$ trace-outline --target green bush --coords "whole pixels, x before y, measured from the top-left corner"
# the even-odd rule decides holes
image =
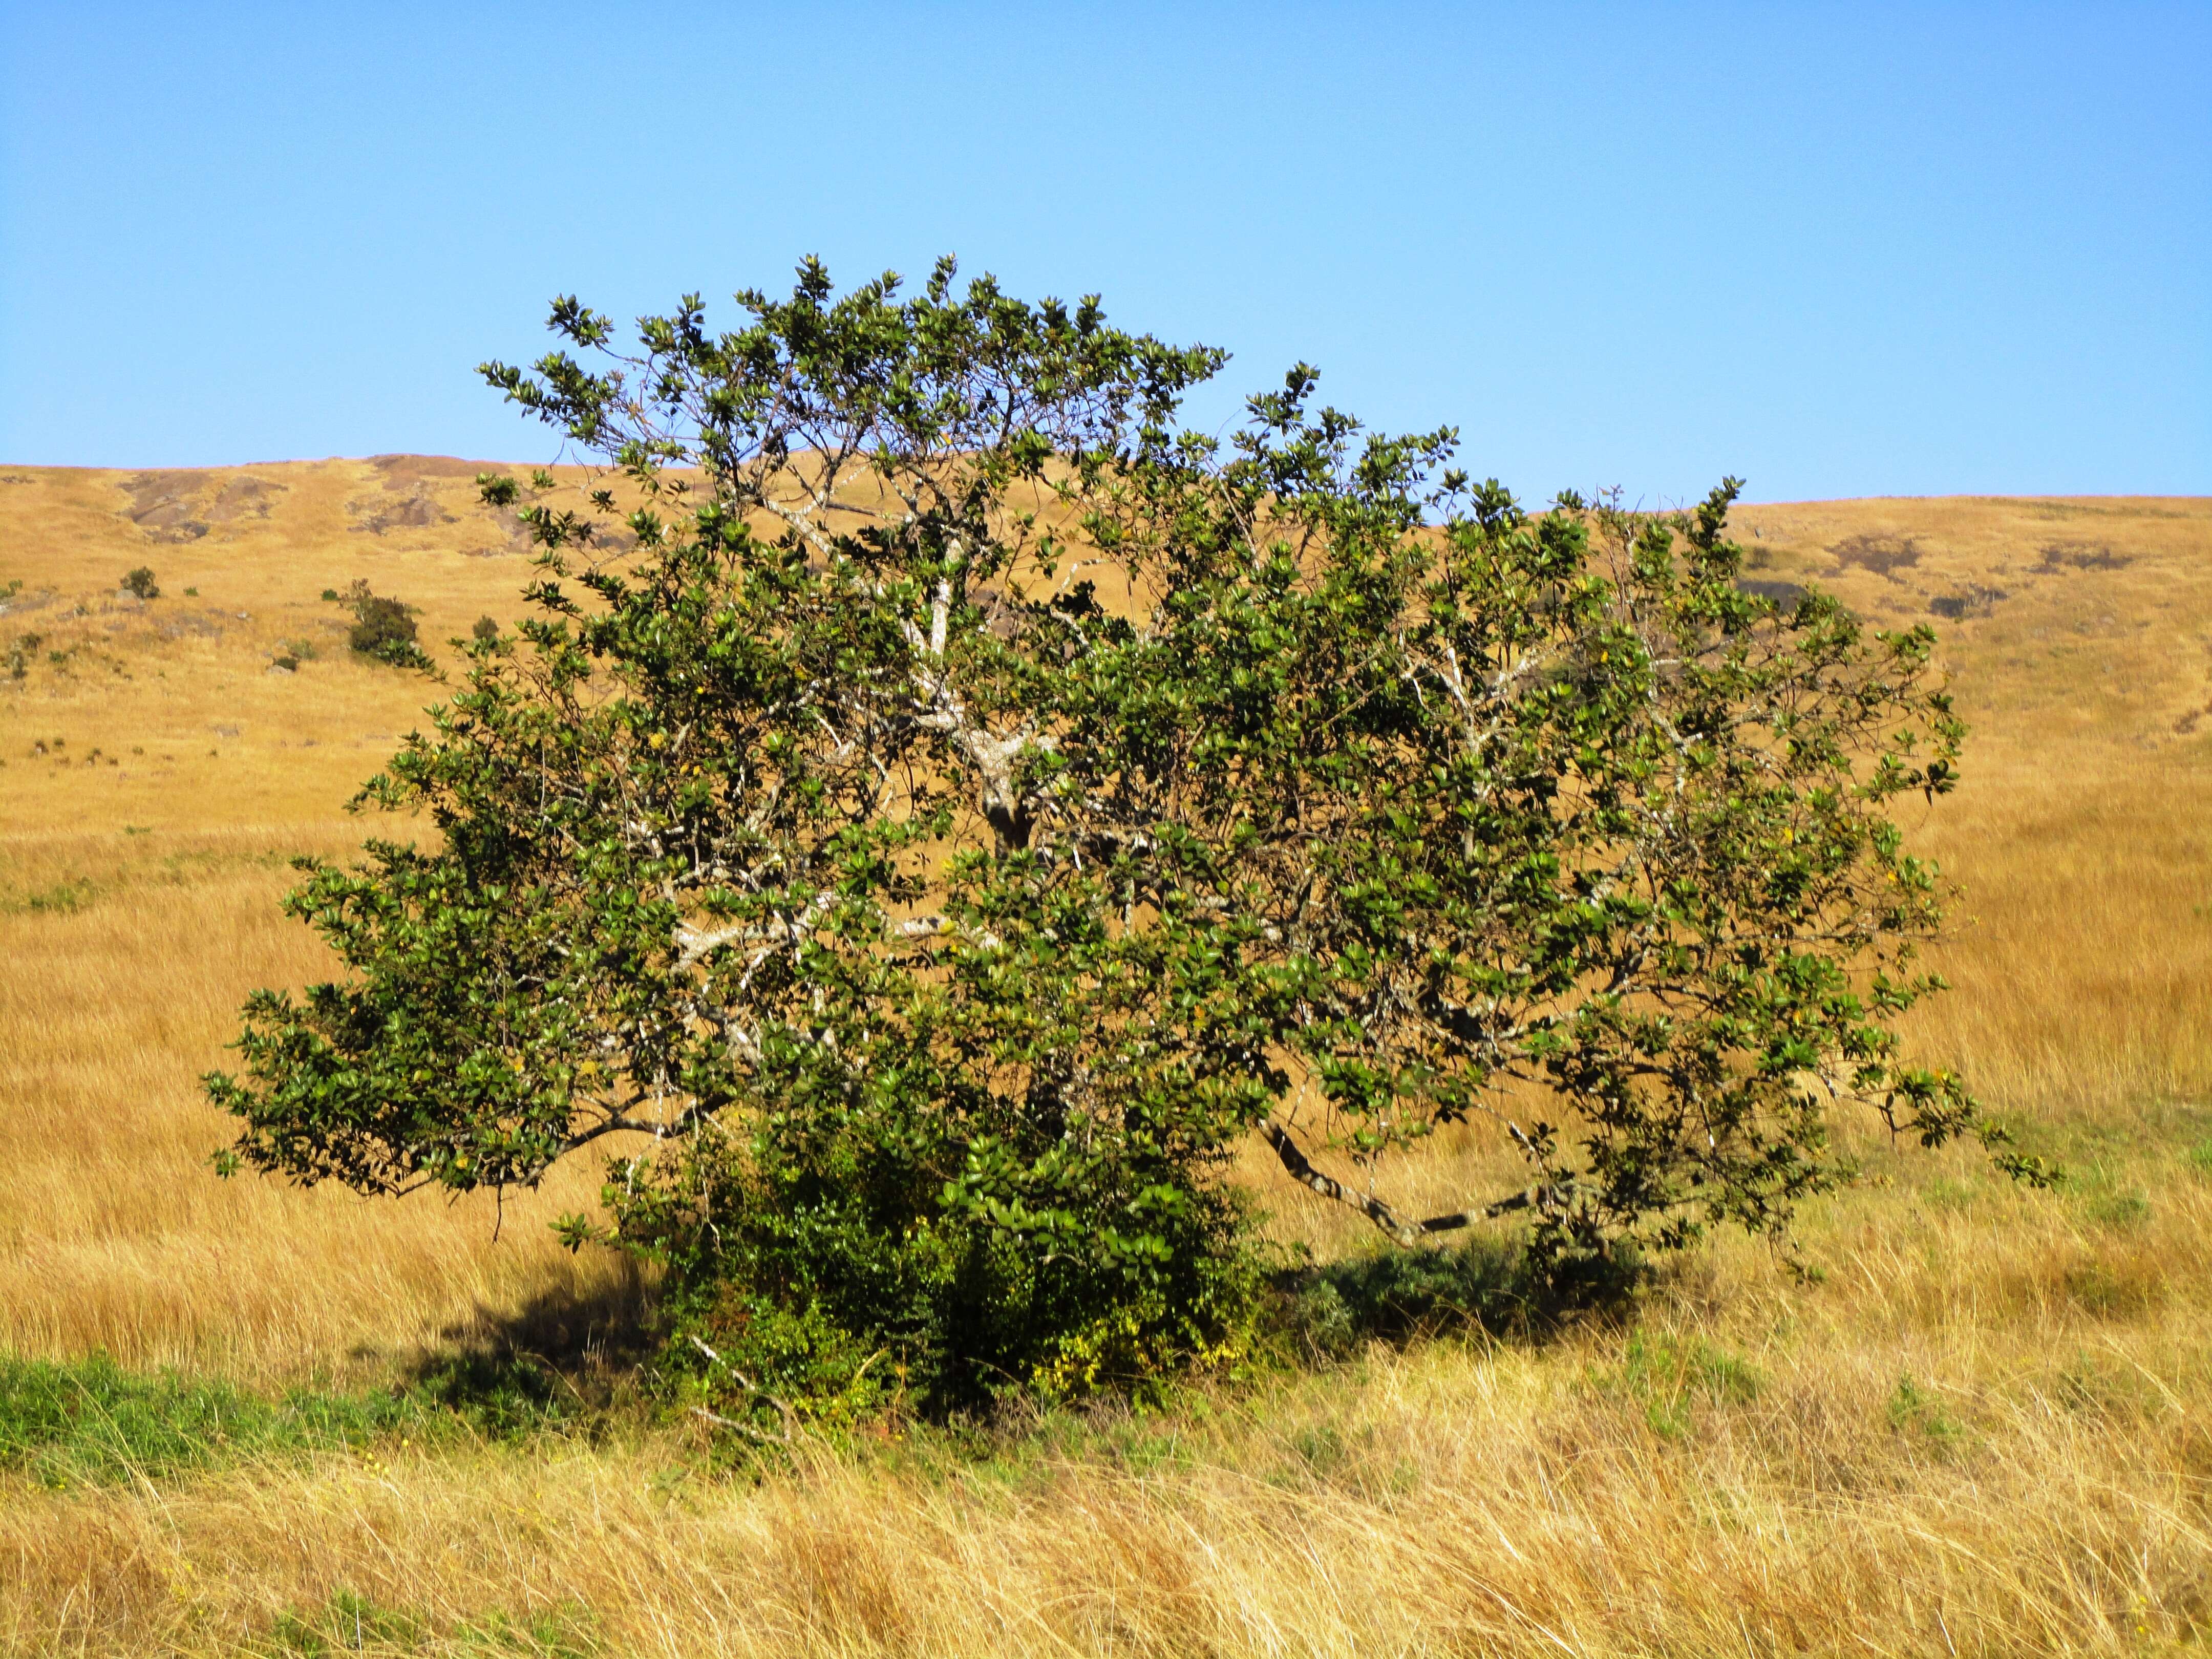
[[[356,580],[339,600],[355,617],[348,635],[349,646],[356,653],[401,667],[427,667],[430,661],[416,645],[417,633],[414,608],[394,598],[374,593],[364,580]]]
[[[143,600],[150,600],[160,597],[160,590],[156,583],[155,573],[148,567],[142,566],[134,568],[126,574],[121,583],[122,588]]]
[[[1012,1384],[1056,1398],[1139,1386],[1194,1361],[1242,1351],[1254,1315],[1262,1264],[1244,1240],[1243,1208],[1231,1191],[1195,1182],[1170,1158],[1129,1149],[1073,1172],[1052,1165],[1048,1147],[1008,1146],[1002,1177],[987,1198],[948,1190],[939,1172],[973,1162],[973,1139],[921,1096],[823,1120],[798,1113],[758,1127],[743,1141],[714,1131],[695,1137],[671,1159],[618,1172],[608,1189],[617,1234],[665,1263],[663,1314],[682,1359],[712,1357],[698,1371],[700,1386],[774,1429],[787,1405],[833,1423],[858,1420],[898,1400],[932,1412],[980,1403]],[[1040,1249],[1018,1219],[1058,1216],[1054,1249]],[[1072,1202],[1090,1204],[1103,1225],[1077,1228],[1065,1220]]]
[[[7,670],[10,678],[21,679],[27,677],[29,664],[36,659],[37,653],[44,642],[44,636],[35,632],[27,632],[9,641],[5,651]]]

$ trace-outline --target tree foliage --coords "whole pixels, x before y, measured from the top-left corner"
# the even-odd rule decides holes
[[[568,508],[542,473],[522,512],[540,548],[529,620],[471,646],[466,683],[363,792],[369,805],[428,813],[434,841],[373,842],[362,867],[315,866],[289,904],[337,950],[346,978],[247,1004],[240,1074],[208,1079],[255,1168],[375,1192],[532,1184],[562,1157],[605,1142],[611,1235],[663,1259],[678,1334],[739,1398],[866,1403],[892,1388],[949,1404],[1010,1382],[1073,1389],[1226,1352],[1235,1342],[1255,1272],[1231,1158],[1256,1136],[1311,1191],[1356,1206],[1401,1243],[1489,1220],[1521,1224],[1537,1261],[1559,1267],[1630,1242],[1677,1247],[1721,1221],[1771,1231],[1837,1174],[1825,1129],[1844,1100],[1929,1143],[1990,1130],[1953,1074],[1904,1063],[1894,1017],[1937,986],[1911,959],[1940,917],[1937,872],[1905,850],[1892,804],[1951,789],[1962,728],[1929,672],[1927,630],[1879,636],[1818,592],[1787,609],[1739,590],[1726,484],[1690,513],[1650,515],[1568,495],[1537,515],[1452,467],[1453,433],[1382,436],[1315,402],[1313,372],[1297,368],[1224,444],[1177,428],[1178,400],[1224,358],[1109,327],[1097,302],[1025,304],[944,264],[911,300],[887,276],[840,295],[811,261],[787,300],[744,292],[744,326],[714,334],[693,297],[617,353],[611,322],[569,299],[551,313],[565,349],[489,380],[604,470]],[[1522,1178],[1445,1215],[1414,1218],[1385,1200],[1391,1152],[1462,1120],[1492,1121],[1524,1161]],[[635,539],[609,553],[596,532],[618,516]],[[488,501],[524,501],[516,480],[486,477]]]

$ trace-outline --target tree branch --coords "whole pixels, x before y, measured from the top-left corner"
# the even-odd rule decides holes
[[[1271,1118],[1263,1120],[1258,1126],[1291,1176],[1322,1196],[1357,1209],[1399,1244],[1411,1247],[1430,1235],[1460,1229],[1522,1209],[1540,1206],[1548,1194],[1548,1188],[1535,1186],[1488,1205],[1417,1220],[1403,1218],[1393,1206],[1371,1194],[1355,1192],[1314,1166],[1288,1132]]]

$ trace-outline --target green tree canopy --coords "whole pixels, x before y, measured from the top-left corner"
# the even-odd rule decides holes
[[[487,378],[604,471],[566,507],[544,474],[522,510],[540,546],[530,620],[469,646],[466,680],[364,792],[370,805],[429,814],[434,840],[373,842],[360,868],[315,866],[289,904],[337,950],[343,980],[248,1002],[240,1073],[208,1079],[254,1168],[374,1192],[532,1184],[559,1158],[607,1142],[612,1234],[665,1259],[677,1325],[746,1388],[857,1398],[891,1379],[946,1401],[1012,1380],[1072,1388],[1217,1352],[1236,1332],[1253,1270],[1229,1159],[1255,1134],[1314,1193],[1356,1206],[1401,1243],[1502,1218],[1551,1263],[1636,1242],[1678,1246],[1717,1221],[1773,1231],[1834,1175],[1825,1123],[1846,1100],[1929,1143],[1989,1130],[1954,1076],[1902,1063],[1893,1017],[1936,986],[1911,960],[1939,918],[1936,872],[1905,850],[1890,804],[1949,790],[1962,729],[1929,672],[1927,631],[1877,636],[1818,592],[1786,610],[1738,590],[1726,484],[1691,513],[1639,515],[1568,495],[1536,516],[1452,467],[1453,432],[1385,437],[1315,403],[1313,372],[1297,368],[1224,444],[1177,428],[1179,399],[1224,356],[1110,328],[1097,302],[1025,304],[942,263],[912,299],[889,276],[840,295],[811,261],[787,300],[744,292],[744,326],[714,334],[693,297],[618,352],[610,321],[568,299],[552,310],[563,350]],[[1526,1160],[1521,1180],[1425,1218],[1388,1202],[1389,1155],[1446,1121],[1493,1118]]]

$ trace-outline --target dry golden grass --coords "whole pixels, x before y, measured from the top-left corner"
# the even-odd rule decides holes
[[[270,516],[218,520],[202,539],[156,543],[119,513],[133,505],[126,475],[60,470],[15,472],[0,493],[0,585],[23,583],[0,621],[0,654],[29,632],[41,636],[24,677],[0,691],[0,1127],[9,1178],[0,1188],[0,1344],[37,1355],[105,1350],[127,1363],[215,1366],[265,1382],[405,1355],[486,1310],[588,1287],[603,1264],[575,1262],[552,1245],[542,1220],[595,1183],[580,1170],[563,1191],[513,1200],[498,1243],[486,1204],[369,1206],[340,1194],[211,1179],[205,1160],[228,1136],[198,1097],[197,1076],[220,1063],[243,996],[257,984],[297,984],[320,970],[317,944],[277,910],[295,852],[342,853],[368,828],[341,809],[418,716],[425,690],[416,677],[349,659],[337,610],[317,597],[359,576],[420,606],[426,641],[465,633],[478,614],[514,615],[524,559],[454,553],[505,545],[501,526],[469,507],[467,477],[411,477],[414,467],[328,462],[160,477],[204,515],[240,476],[270,480]],[[374,533],[348,527],[367,510],[422,496],[454,521]],[[163,597],[143,605],[115,592],[122,573],[142,562],[156,569]],[[295,674],[270,672],[272,658],[301,639],[319,652]]]
[[[673,1431],[619,1442],[275,1460],[118,1487],[54,1492],[0,1476],[0,1652],[196,1655],[264,1648],[288,1609],[351,1638],[331,1597],[349,1590],[416,1622],[359,1626],[369,1651],[533,1650],[483,1620],[546,1613],[581,1646],[640,1654],[2134,1653],[2192,1644],[2212,1620],[2212,1174],[2191,1158],[2212,1121],[2212,502],[1924,501],[1740,508],[1736,524],[1777,580],[1818,574],[1878,622],[1923,617],[1934,599],[1969,601],[1942,631],[1974,737],[1965,788],[1911,828],[1966,890],[1942,965],[1957,987],[1913,1031],[2076,1179],[2057,1194],[2014,1190],[1957,1150],[1927,1158],[1859,1136],[1866,1179],[1807,1214],[1802,1280],[1764,1246],[1723,1238],[1668,1275],[1630,1329],[1592,1326],[1544,1344],[1437,1342],[1189,1401],[1154,1417],[1054,1421],[977,1463],[922,1445],[806,1456],[758,1485],[709,1479]],[[611,1269],[553,1249],[541,1223],[592,1183],[512,1203],[497,1241],[487,1205],[375,1204],[207,1174],[224,1127],[198,1099],[246,988],[315,974],[313,942],[274,910],[290,850],[341,851],[364,830],[334,810],[416,714],[419,682],[347,660],[337,636],[295,677],[266,673],[269,657],[332,615],[313,595],[358,576],[422,605],[432,641],[514,610],[521,560],[456,554],[508,544],[453,477],[332,462],[243,471],[288,488],[190,544],[149,544],[118,475],[19,471],[0,487],[0,584],[25,583],[0,636],[47,635],[25,678],[0,696],[0,1349],[185,1366],[270,1386],[310,1376],[365,1378],[538,1299],[589,1297]],[[1393,1176],[1414,1201],[1464,1194],[1496,1155],[1470,1139]],[[1370,1247],[1341,1213],[1280,1196],[1275,1231],[1328,1255]],[[454,520],[368,533],[347,522],[421,497]],[[159,572],[165,598],[132,608],[108,584],[141,562]],[[202,514],[227,499],[228,472],[194,481]]]

